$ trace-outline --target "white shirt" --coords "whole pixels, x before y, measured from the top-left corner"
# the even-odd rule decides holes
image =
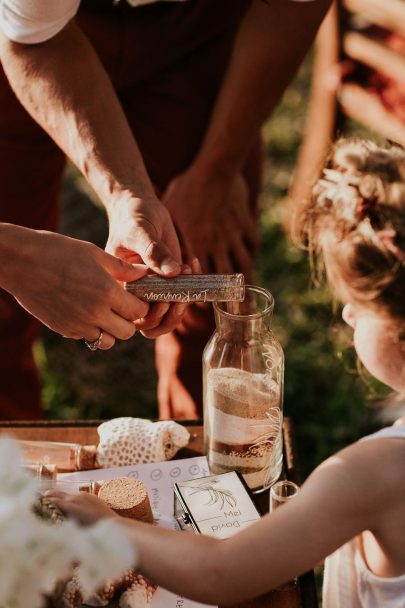
[[[5,35],[11,40],[19,43],[32,44],[43,42],[55,36],[75,15],[79,8],[80,0],[0,0],[0,27]],[[132,6],[139,6],[153,3],[158,0],[125,0]],[[183,2],[188,0],[163,0],[174,2]],[[291,0],[301,2],[312,0]]]
[[[369,570],[362,556],[358,539],[353,539],[341,547],[326,559],[323,586],[323,608],[405,608],[405,575],[394,577],[381,577],[374,574]],[[385,438],[401,438],[405,440],[405,424],[389,427],[362,439],[361,441]]]

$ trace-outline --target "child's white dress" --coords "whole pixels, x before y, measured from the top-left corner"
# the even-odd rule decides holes
[[[405,608],[405,574],[397,577],[384,578],[374,575],[367,567],[360,553],[357,539],[353,539],[341,547],[326,559],[325,566],[323,589],[323,608]],[[405,424],[383,429],[362,439],[361,441],[385,438],[405,438]]]

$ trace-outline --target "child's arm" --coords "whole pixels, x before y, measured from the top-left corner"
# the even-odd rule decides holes
[[[298,497],[255,524],[227,540],[219,540],[190,533],[181,533],[158,528],[125,519],[118,519],[133,538],[140,555],[139,569],[158,584],[172,591],[201,602],[227,604],[257,596],[311,568],[327,555],[365,529],[373,531],[377,537],[387,511],[396,502],[405,500],[405,490],[398,491],[398,480],[395,475],[386,474],[391,465],[392,439],[356,444],[329,459],[315,471],[304,485]],[[91,500],[96,505],[94,497],[85,496],[67,501],[58,499],[57,504],[77,517],[89,520],[89,511],[79,503]],[[402,452],[395,457],[404,459],[403,442],[399,442]],[[105,507],[101,507],[97,517],[106,515]]]

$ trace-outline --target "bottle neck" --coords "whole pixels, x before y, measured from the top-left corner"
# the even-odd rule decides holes
[[[269,332],[271,327],[271,313],[260,315],[240,315],[228,314],[217,307],[215,309],[215,317],[217,332],[222,338],[231,337],[235,341],[243,341],[258,338],[265,333]]]
[[[236,301],[218,302],[214,304],[215,315],[217,330],[221,337],[227,336],[234,341],[246,341],[257,338],[270,331],[271,320],[274,304],[274,300],[271,294],[266,290],[262,288],[253,286],[245,286],[245,298],[242,302]]]

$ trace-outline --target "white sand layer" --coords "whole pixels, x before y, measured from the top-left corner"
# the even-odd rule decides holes
[[[217,441],[234,445],[250,444],[263,437],[271,437],[277,434],[280,429],[280,411],[278,407],[274,407],[265,418],[259,419],[253,419],[227,414],[213,407],[209,407],[207,411],[209,434],[211,438]]]
[[[274,381],[269,374],[259,373],[254,373],[234,368],[220,368],[210,370],[207,377],[207,396],[208,404],[226,413],[242,417],[263,419],[271,407],[280,406],[280,392],[279,387]]]

